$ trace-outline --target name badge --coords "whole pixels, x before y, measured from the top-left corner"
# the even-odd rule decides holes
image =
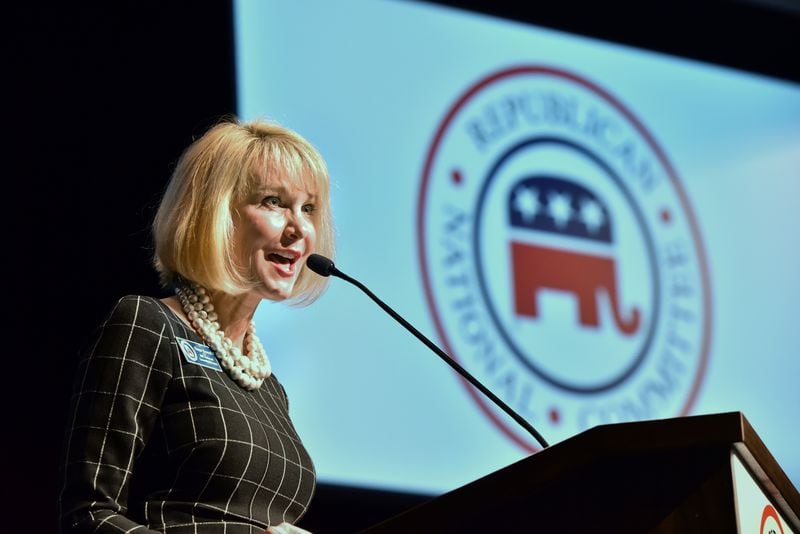
[[[210,348],[203,344],[199,343],[184,338],[176,337],[177,343],[187,362],[200,365],[218,371],[223,371],[215,354]]]

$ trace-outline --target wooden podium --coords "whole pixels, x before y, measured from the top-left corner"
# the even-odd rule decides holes
[[[363,531],[372,534],[423,532],[444,533],[450,532],[637,533],[711,533],[800,534],[800,495],[741,412],[597,426],[518,462]]]

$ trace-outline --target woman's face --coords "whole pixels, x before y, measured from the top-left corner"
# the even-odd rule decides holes
[[[307,191],[302,183],[285,180],[267,172],[261,187],[236,207],[233,214],[235,247],[238,261],[249,277],[261,283],[254,291],[262,298],[273,300],[283,300],[290,297],[298,276],[308,256],[315,251],[316,239],[316,194],[312,191]]]

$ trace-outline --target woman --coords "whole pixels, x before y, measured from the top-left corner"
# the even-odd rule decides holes
[[[251,320],[262,299],[308,304],[320,295],[326,281],[304,267],[311,252],[333,255],[333,240],[327,168],[319,153],[299,135],[275,124],[226,122],[214,127],[187,149],[178,162],[154,221],[155,265],[164,286],[174,288],[176,295],[162,299],[127,295],[115,305],[78,370],[67,437],[63,487],[60,502],[63,532],[128,532],[207,533],[306,532],[292,525],[306,510],[315,487],[313,466],[289,419],[286,392],[271,372],[269,361]]]

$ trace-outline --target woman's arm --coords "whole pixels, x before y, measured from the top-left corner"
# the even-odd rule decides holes
[[[92,532],[96,533],[115,532],[147,533],[155,532],[136,522],[130,515],[128,504],[128,492],[136,460],[144,448],[158,418],[165,391],[173,372],[170,342],[167,333],[167,323],[152,301],[141,297],[124,297],[117,304],[99,330],[96,340],[81,363],[76,374],[65,445],[64,480],[59,501],[62,533]]]

